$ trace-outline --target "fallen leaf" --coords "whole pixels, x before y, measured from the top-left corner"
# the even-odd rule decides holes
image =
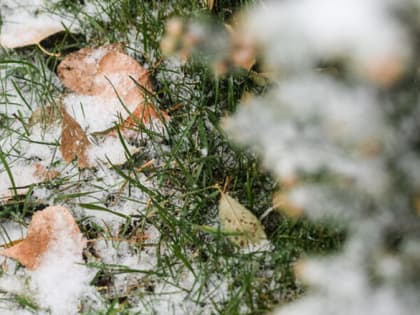
[[[65,57],[58,67],[58,75],[65,86],[75,92],[66,96],[63,103],[67,111],[72,113],[74,118],[84,129],[97,134],[104,133],[115,125],[118,116],[127,121],[123,126],[127,127],[133,123],[133,118],[129,119],[132,111],[134,115],[138,115],[145,120],[150,121],[156,116],[153,108],[148,105],[143,105],[146,100],[145,94],[152,91],[152,86],[149,75],[149,71],[142,67],[136,60],[124,53],[123,47],[120,43],[93,48],[86,48]],[[147,107],[147,113],[141,116],[142,109]],[[161,116],[168,116],[163,112]]]
[[[114,51],[110,51],[100,59],[98,66],[98,72],[94,79],[94,83],[92,92],[96,95],[104,98],[115,97],[115,92],[117,92],[119,97],[127,104],[138,104],[144,101],[144,94],[135,81],[146,90],[151,91],[152,89],[148,71],[141,66],[136,60],[122,52]]]
[[[141,66],[136,60],[124,53],[122,44],[112,44],[94,48],[84,48],[76,52],[67,55],[59,65],[57,70],[59,78],[66,87],[75,92],[82,95],[91,95],[106,99],[116,96],[115,91],[125,103],[137,105],[144,100],[144,94],[133,80],[143,87],[147,90],[151,91],[151,85],[148,71]]]
[[[10,21],[6,20],[2,25],[0,37],[0,45],[6,48],[15,48],[38,44],[44,39],[52,35],[65,30],[65,29],[62,23],[59,19],[43,14],[36,17],[29,16],[27,20],[20,18],[15,21],[11,16]]]
[[[79,168],[86,168],[90,167],[90,165],[86,151],[90,144],[90,143],[85,133],[77,122],[62,108],[62,114],[63,118],[62,125],[61,141],[60,148],[63,158],[67,163],[71,163],[75,159],[77,158]]]
[[[95,77],[98,73],[100,60],[108,53],[112,51],[123,52],[123,48],[121,44],[111,44],[109,45],[105,45],[98,48],[83,48],[78,51],[71,53],[64,58],[58,66],[57,71],[58,77],[65,86],[76,93],[84,95],[94,95],[98,91],[94,89],[95,83]]]
[[[59,206],[52,206],[40,211],[36,212],[33,216],[29,226],[26,238],[12,247],[6,248],[0,252],[1,255],[15,259],[29,269],[34,270],[39,266],[45,253],[52,248],[53,243],[62,242],[66,242],[67,247],[71,241],[71,248],[78,252],[73,254],[77,254],[81,256],[85,243],[79,228],[70,212],[67,208]]]
[[[232,242],[242,247],[251,244],[256,244],[266,239],[266,235],[263,227],[259,220],[255,216],[255,215],[236,200],[227,194],[222,192],[219,204],[219,217],[224,229],[228,232],[238,233],[229,237]]]

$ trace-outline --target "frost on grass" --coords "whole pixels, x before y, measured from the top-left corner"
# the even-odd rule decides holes
[[[408,68],[420,54],[412,45],[411,31],[418,28],[417,1],[398,1],[303,0],[299,1],[275,1],[250,9],[243,18],[244,28],[254,35],[266,63],[277,71],[274,75],[277,79],[267,93],[244,102],[233,116],[225,120],[224,127],[236,142],[248,146],[262,157],[265,165],[278,179],[281,187],[279,209],[287,213],[304,214],[314,219],[327,218],[347,223],[348,231],[346,244],[341,252],[329,257],[308,259],[297,262],[295,268],[298,279],[309,286],[308,293],[300,300],[278,310],[278,315],[333,314],[396,314],[413,315],[419,313],[419,279],[418,266],[420,262],[419,252],[419,183],[420,155],[418,151],[419,111],[418,91],[406,82],[416,79]],[[401,22],[402,12],[407,19]],[[411,100],[406,95],[415,95]]]

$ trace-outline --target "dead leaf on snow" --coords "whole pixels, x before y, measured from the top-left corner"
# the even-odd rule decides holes
[[[148,71],[141,66],[136,60],[124,53],[122,44],[112,44],[94,48],[84,48],[76,52],[67,55],[59,65],[57,70],[59,78],[66,87],[80,95],[88,95],[97,96],[106,99],[112,97],[116,97],[115,90],[125,103],[136,105],[144,100],[144,95],[140,89],[133,80],[146,89],[151,91],[151,86]]]
[[[52,35],[65,30],[65,29],[60,21],[44,15],[41,15],[35,19],[30,19],[27,21],[12,21],[4,23],[1,30],[0,39],[0,45],[6,48],[17,48],[41,43],[40,42],[44,39]]]
[[[253,213],[246,208],[233,198],[226,193],[221,192],[221,196],[218,209],[219,211],[219,217],[224,229],[228,232],[237,233],[237,235],[230,236],[229,239],[234,243],[242,247],[251,244],[256,244],[266,239],[266,235],[263,226]]]
[[[144,101],[144,94],[137,84],[134,81],[147,90],[151,92],[151,84],[148,71],[141,66],[136,60],[122,52],[114,51],[110,51],[100,59],[98,66],[98,72],[94,79],[93,94],[105,98],[115,97],[115,92],[117,92],[119,97],[127,104],[138,104]]]
[[[44,254],[50,249],[54,242],[66,242],[66,244],[72,243],[70,247],[78,253],[73,253],[81,256],[85,241],[73,217],[68,209],[60,206],[52,206],[35,213],[29,226],[26,238],[12,247],[6,248],[0,252],[0,254],[17,260],[29,269],[33,270],[37,268],[41,262]]]
[[[157,122],[158,127],[162,126],[162,120],[169,121],[169,116],[162,110],[159,115],[152,105],[146,104],[146,93],[152,92],[152,86],[149,75],[149,71],[144,68],[133,58],[124,53],[122,44],[112,44],[94,48],[84,48],[65,57],[58,67],[58,75],[65,86],[75,92],[67,96],[64,103],[67,111],[75,111],[75,120],[96,134],[106,134],[115,128],[111,127],[115,122],[115,117],[121,117],[123,121],[121,130],[128,129],[140,120],[147,127],[153,127],[153,122]],[[79,101],[81,97],[84,107],[81,113]],[[98,111],[104,117],[99,122],[97,116]],[[120,105],[119,97],[126,106]]]
[[[86,168],[90,167],[90,165],[86,151],[90,144],[90,143],[85,133],[77,122],[62,108],[62,114],[63,118],[62,125],[61,141],[60,148],[63,158],[67,163],[71,163],[75,159],[77,158],[78,166],[80,168]]]
[[[115,44],[105,45],[98,48],[83,48],[78,51],[71,53],[64,58],[58,66],[57,71],[58,77],[65,86],[76,93],[84,95],[93,95],[98,91],[94,90],[95,76],[98,74],[99,62],[108,52],[115,51],[123,52],[123,48],[121,44]]]

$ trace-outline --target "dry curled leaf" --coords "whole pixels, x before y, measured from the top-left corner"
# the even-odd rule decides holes
[[[63,119],[62,124],[62,129],[60,149],[64,160],[68,163],[70,163],[77,158],[79,168],[86,168],[90,167],[90,165],[86,151],[90,144],[90,143],[85,133],[77,122],[63,109],[62,112]]]
[[[228,238],[233,242],[242,247],[251,244],[256,244],[266,239],[266,235],[263,227],[259,220],[255,216],[255,215],[236,200],[227,194],[222,192],[219,204],[219,218],[224,228],[227,232],[236,233]]]
[[[45,253],[53,248],[52,245],[58,242],[56,248],[60,248],[60,243],[65,242],[67,247],[78,252],[73,254],[77,254],[81,256],[85,242],[79,228],[69,210],[66,208],[58,206],[52,206],[35,213],[29,226],[26,238],[20,242],[12,246],[1,251],[0,254],[17,260],[29,269],[34,270],[39,266]]]

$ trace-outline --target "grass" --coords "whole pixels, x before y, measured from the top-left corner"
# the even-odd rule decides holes
[[[219,193],[214,187],[229,181],[228,192],[259,217],[271,206],[272,193],[279,188],[275,180],[263,171],[257,158],[230,143],[220,126],[221,118],[234,112],[244,92],[263,93],[266,87],[255,83],[251,74],[246,71],[231,73],[217,79],[207,65],[196,60],[174,68],[160,53],[159,41],[164,31],[164,21],[171,16],[195,17],[201,15],[210,15],[219,22],[227,21],[240,8],[246,6],[249,1],[217,1],[212,13],[199,1],[186,0],[172,1],[94,1],[106,19],[100,19],[86,15],[77,1],[63,0],[54,5],[52,9],[58,12],[66,11],[77,17],[86,35],[67,32],[56,35],[41,43],[48,51],[65,55],[80,48],[116,42],[128,43],[127,50],[142,63],[146,63],[151,67],[155,93],[150,98],[159,109],[171,111],[171,119],[165,136],[150,135],[139,142],[142,149],[139,153],[132,155],[124,165],[112,166],[118,180],[112,190],[97,178],[89,187],[84,176],[64,176],[30,188],[49,190],[49,200],[34,199],[30,193],[0,206],[1,222],[14,221],[26,225],[32,213],[43,208],[46,204],[63,203],[74,208],[83,209],[85,214],[78,222],[84,235],[89,239],[115,239],[115,246],[125,240],[131,240],[143,232],[146,226],[155,226],[160,232],[161,236],[157,244],[157,262],[153,270],[135,270],[122,265],[107,264],[90,260],[89,255],[95,255],[93,247],[88,247],[86,254],[87,265],[98,270],[92,282],[108,302],[107,308],[84,314],[131,314],[136,303],[156,294],[153,290],[157,283],[170,283],[178,287],[177,276],[187,270],[193,274],[194,282],[188,298],[198,304],[213,305],[215,314],[265,314],[278,305],[294,300],[304,292],[304,287],[295,280],[292,269],[295,261],[304,255],[330,252],[339,248],[344,237],[342,231],[332,226],[315,225],[304,219],[292,220],[274,210],[261,221],[273,246],[270,251],[244,252],[232,245],[218,226],[217,209]],[[33,111],[34,105],[51,104],[58,106],[57,96],[63,91],[48,74],[55,71],[61,57],[47,56],[34,45],[26,48],[0,52],[0,66],[3,82],[8,78],[22,103]],[[0,114],[0,136],[4,139],[13,136],[21,141],[32,141],[29,136],[28,118],[18,113],[14,115]],[[116,292],[112,288],[116,276],[123,274],[141,274],[142,281],[126,292]],[[227,279],[228,285],[223,300],[209,300],[206,292],[216,278]],[[109,226],[90,219],[94,212],[106,212],[122,219],[116,235]],[[2,170],[10,172],[8,165],[25,155],[15,146],[7,151],[1,151]],[[137,204],[142,211],[127,215],[110,206],[117,198]],[[82,198],[104,190],[110,191],[104,200],[84,202]],[[29,298],[9,296],[18,304],[30,308],[37,308]],[[8,106],[12,101],[4,88],[0,95],[0,106]],[[159,162],[139,172],[135,170],[153,158]],[[140,190],[146,197],[140,200],[130,196],[130,190]],[[16,130],[11,124],[18,120],[23,128]],[[125,194],[116,195],[117,187],[124,187]],[[140,241],[136,246],[140,256],[143,249]]]

